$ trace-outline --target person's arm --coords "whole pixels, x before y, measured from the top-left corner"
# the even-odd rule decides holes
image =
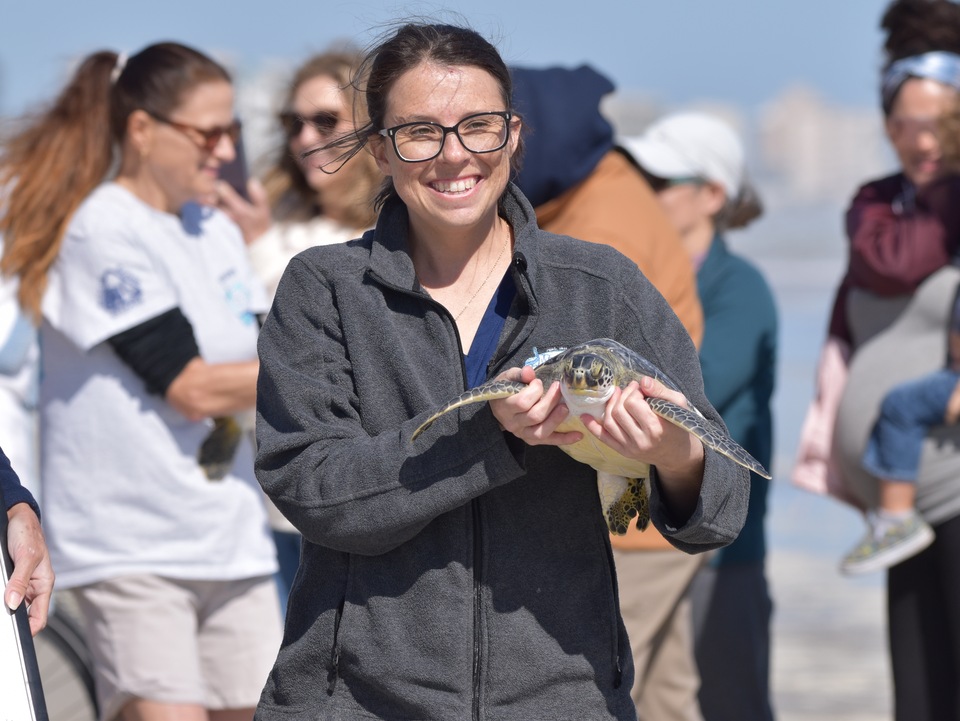
[[[29,605],[28,614],[32,634],[36,635],[46,625],[54,580],[54,573],[40,523],[39,514],[31,494],[23,488],[6,455],[0,449],[0,487],[7,516],[7,548],[14,566],[13,572],[3,592],[4,603],[11,610],[16,610],[24,600]]]
[[[523,475],[523,470],[485,403],[438,420],[435,426],[443,437],[432,443],[411,443],[412,434],[428,415],[426,411],[373,435],[366,430],[360,413],[363,405],[377,400],[359,398],[338,308],[326,279],[300,256],[290,261],[259,339],[260,368],[257,397],[257,477],[268,496],[309,542],[338,550],[365,555],[385,553],[414,537],[435,518]],[[445,427],[456,422],[466,429],[458,434],[443,434]],[[387,385],[398,380],[385,378],[383,394],[390,394]]]
[[[249,245],[253,243],[263,235],[270,227],[272,223],[272,216],[267,193],[260,181],[252,177],[247,184],[247,189],[250,199],[249,203],[226,182],[221,180],[217,184],[217,206],[227,214],[240,229],[245,243]]]
[[[776,357],[777,328],[776,305],[768,285],[758,271],[735,260],[723,269],[724,277],[705,291],[709,296],[707,324],[703,342],[699,352],[705,391],[713,406],[721,411],[728,408],[731,401],[759,383],[765,383],[772,389]]]
[[[960,179],[950,177],[935,182],[917,193],[915,198],[905,197],[899,179],[887,179],[863,186],[853,200],[846,216],[846,229],[850,243],[848,277],[851,285],[885,296],[910,293],[933,272],[948,263],[960,239],[960,210],[956,201],[960,188]]]
[[[177,410],[191,420],[228,415],[253,408],[256,398],[256,381],[259,364],[256,360],[246,362],[211,364],[202,360],[191,325],[178,307],[111,337],[108,341],[120,358],[130,366],[145,383],[149,392],[162,396]]]
[[[955,386],[948,401],[946,414],[945,415],[945,423],[949,425],[955,424],[960,418],[960,381]]]

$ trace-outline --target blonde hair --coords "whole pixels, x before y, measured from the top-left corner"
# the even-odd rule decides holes
[[[344,209],[346,223],[357,230],[365,229],[373,225],[376,216],[373,205],[373,199],[382,176],[372,156],[367,152],[358,153],[336,172],[344,177],[323,190],[322,196],[309,185],[296,158],[291,154],[285,141],[272,166],[264,175],[263,182],[275,217],[282,221],[305,221],[323,213],[324,197],[333,205]],[[357,75],[362,59],[358,51],[348,48],[328,51],[311,57],[298,68],[294,75],[285,98],[284,110],[290,107],[297,92],[304,83],[318,77],[328,77],[335,81],[344,96],[345,106],[352,109],[354,123],[358,128],[367,123],[365,107],[359,99],[356,89]]]

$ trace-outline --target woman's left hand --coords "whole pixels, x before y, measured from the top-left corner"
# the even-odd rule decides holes
[[[604,443],[627,457],[646,462],[656,467],[667,502],[678,517],[689,515],[696,506],[704,471],[704,451],[701,442],[692,434],[655,414],[645,401],[646,397],[659,397],[687,408],[688,404],[683,394],[672,390],[650,377],[643,377],[641,383],[633,382],[623,389],[618,388],[607,402],[602,422],[584,414],[582,419],[588,431]]]
[[[246,185],[250,199],[249,203],[226,182],[221,180],[217,182],[217,206],[227,214],[240,228],[246,244],[251,244],[268,230],[272,222],[271,210],[269,204],[267,194],[262,184],[256,178],[251,178]]]

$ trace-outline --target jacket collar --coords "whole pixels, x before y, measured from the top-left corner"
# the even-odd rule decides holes
[[[370,244],[369,270],[384,282],[398,288],[413,290],[417,287],[414,267],[409,251],[409,220],[406,206],[397,196],[393,196],[385,204],[381,211],[375,228],[363,235]],[[509,183],[501,201],[501,213],[512,227],[515,241],[513,259],[514,267],[526,274],[528,266],[536,256],[538,230],[535,212],[528,201],[513,183]]]

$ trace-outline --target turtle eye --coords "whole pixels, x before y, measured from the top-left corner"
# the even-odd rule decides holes
[[[602,379],[604,375],[604,369],[605,367],[601,360],[595,358],[592,362],[590,368],[590,373],[592,378],[596,380]]]

